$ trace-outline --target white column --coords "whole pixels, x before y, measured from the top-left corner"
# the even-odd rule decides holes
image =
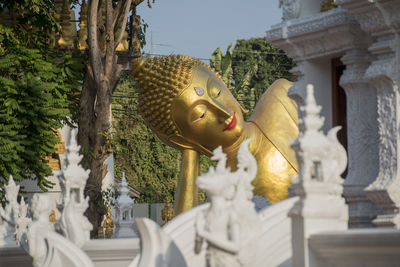
[[[372,221],[377,215],[379,210],[366,196],[364,189],[377,178],[379,166],[378,154],[379,149],[378,145],[379,141],[376,104],[377,104],[376,90],[371,86],[367,82],[364,78],[364,74],[370,63],[370,56],[366,47],[348,51],[342,58],[342,62],[347,66],[340,80],[340,85],[345,89],[347,102],[348,159],[349,163],[347,176],[344,183],[344,195],[349,206],[349,227],[373,227]],[[365,46],[370,45],[365,42]]]
[[[400,218],[399,214],[400,202],[400,191],[399,154],[400,150],[399,127],[400,120],[399,115],[400,100],[399,96],[400,68],[400,43],[399,39],[400,23],[400,2],[391,0],[372,0],[368,1],[356,0],[339,0],[340,4],[348,9],[351,14],[355,17],[360,24],[362,29],[371,35],[374,41],[369,49],[373,59],[364,76],[365,79],[376,89],[377,95],[377,116],[379,139],[379,171],[376,180],[369,185],[365,190],[367,197],[383,210],[382,211],[373,222],[379,227],[400,227]]]

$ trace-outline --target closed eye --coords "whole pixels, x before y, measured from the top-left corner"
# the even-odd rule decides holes
[[[199,121],[206,117],[205,116],[207,112],[207,106],[204,104],[200,104],[202,103],[195,105],[191,111],[190,112],[190,119],[191,123],[194,123]]]
[[[199,117],[199,118],[191,122],[194,123],[196,122],[199,121],[205,117],[206,111]]]
[[[221,90],[219,90],[215,97],[216,98],[220,96],[221,92]]]

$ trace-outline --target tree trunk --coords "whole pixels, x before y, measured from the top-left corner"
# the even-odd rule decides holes
[[[105,146],[108,137],[110,133],[110,115],[111,93],[113,87],[106,81],[97,85],[94,80],[89,67],[85,78],[81,96],[78,125],[79,128],[78,137],[79,142],[82,148],[81,151],[84,156],[81,163],[84,168],[92,170],[86,185],[85,192],[86,196],[89,196],[89,207],[85,213],[93,225],[92,237],[96,235],[98,227],[101,226],[102,218],[106,211],[103,205],[102,192],[102,182],[107,172],[107,166],[104,165],[104,161],[110,156],[110,148]]]
[[[89,207],[86,212],[86,216],[93,225],[92,237],[96,236],[101,225],[102,218],[106,211],[102,197],[102,182],[107,172],[107,167],[104,163],[111,153],[110,147],[106,147],[108,143],[107,140],[110,136],[110,110],[112,98],[112,91],[116,84],[119,78],[122,66],[117,64],[118,57],[116,53],[116,49],[122,38],[125,30],[130,10],[139,4],[144,0],[122,0],[118,1],[110,0],[88,0],[88,48],[89,60],[81,94],[78,122],[78,141],[81,146],[81,152],[84,156],[81,163],[84,168],[92,170],[85,188],[85,195],[89,197]]]

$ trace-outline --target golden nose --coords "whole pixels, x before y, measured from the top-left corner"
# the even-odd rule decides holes
[[[217,101],[213,100],[211,103],[212,108],[217,115],[218,119],[219,122],[221,123],[225,122],[226,119],[230,117],[231,117],[231,113],[228,108],[225,107]]]

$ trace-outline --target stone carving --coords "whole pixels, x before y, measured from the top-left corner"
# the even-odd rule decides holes
[[[115,238],[126,237],[135,237],[136,235],[132,227],[134,222],[133,219],[133,209],[134,201],[128,194],[129,190],[128,188],[128,184],[125,177],[125,173],[123,171],[122,176],[122,180],[120,186],[118,190],[120,194],[116,202],[117,218],[115,223],[116,229],[114,236]]]
[[[345,51],[349,48],[359,43],[368,42],[368,39],[361,29],[356,20],[348,14],[347,10],[339,7],[323,13],[316,14],[312,16],[297,19],[295,23],[282,23],[279,28],[273,28],[267,32],[267,40],[273,43],[285,51],[287,55],[297,61],[330,55],[336,55]],[[330,33],[321,35],[321,30]]]
[[[79,149],[75,140],[75,131],[71,135],[71,141],[67,151],[66,159],[68,164],[62,171],[59,177],[61,181],[62,195],[62,199],[58,206],[61,210],[61,218],[56,225],[59,229],[68,239],[59,234],[54,231],[54,225],[50,222],[49,217],[52,211],[52,202],[50,196],[42,193],[34,195],[31,204],[31,212],[33,219],[27,217],[28,208],[23,199],[18,204],[17,199],[19,188],[15,183],[11,176],[8,185],[4,188],[7,201],[5,208],[0,207],[0,246],[16,246],[18,242],[32,257],[34,266],[46,267],[59,266],[86,267],[92,267],[93,263],[88,257],[80,248],[89,238],[89,233],[91,225],[83,213],[87,207],[87,203],[88,199],[83,199],[83,190],[88,176],[88,172],[84,170],[78,164],[81,158],[78,153]]]
[[[66,266],[77,267],[92,267],[94,266],[92,262],[89,258],[80,248],[70,241],[54,231],[54,225],[49,220],[49,216],[51,212],[51,200],[49,196],[44,194],[35,194],[32,201],[31,209],[34,221],[29,226],[27,235],[28,245],[28,252],[32,257],[34,266],[41,267]]]
[[[15,231],[17,243],[23,245],[21,246],[26,246],[27,242],[26,237],[26,233],[28,232],[28,228],[30,224],[33,220],[27,216],[28,214],[28,206],[29,205],[25,204],[24,198],[21,198],[21,201],[19,207],[19,215],[16,221]]]
[[[49,196],[44,194],[35,194],[32,200],[31,209],[33,216],[33,222],[29,226],[28,232],[27,233],[28,249],[29,254],[33,257],[33,262],[35,266],[44,266],[45,261],[48,254],[48,248],[45,239],[45,234],[49,231],[54,231],[54,226],[49,220],[49,216],[51,212],[51,200]]]
[[[92,230],[92,226],[84,214],[84,213],[88,206],[89,197],[84,198],[84,190],[86,182],[89,176],[89,170],[84,170],[79,163],[83,157],[79,153],[80,146],[77,145],[76,140],[76,130],[72,130],[69,144],[67,148],[66,159],[66,166],[58,176],[62,190],[62,196],[57,206],[61,213],[61,218],[56,224],[57,229],[67,238],[81,248],[90,238],[90,230]]]
[[[379,139],[377,123],[377,101],[376,90],[371,86],[367,82],[364,78],[364,74],[370,63],[371,58],[367,50],[370,43],[365,43],[365,48],[355,48],[347,52],[340,60],[346,65],[346,69],[340,79],[340,85],[346,90],[347,106],[347,121],[352,122],[347,124],[348,140],[348,173],[344,185],[344,195],[349,206],[349,227],[371,227],[373,218],[378,214],[378,209],[367,197],[363,189],[374,181],[377,176],[379,167],[378,152],[378,145]]]
[[[289,213],[289,215],[292,219],[292,224],[293,266],[308,266],[309,259],[308,250],[308,239],[310,235],[318,233],[319,231],[336,230],[342,230],[347,229],[348,211],[344,198],[341,197],[343,189],[341,185],[344,180],[339,176],[346,169],[347,159],[346,151],[337,139],[336,134],[340,127],[335,127],[328,132],[327,136],[320,130],[323,125],[324,118],[318,115],[322,106],[317,106],[313,93],[313,85],[307,85],[307,92],[306,105],[299,108],[303,113],[303,118],[301,121],[303,131],[299,135],[298,139],[292,144],[293,149],[295,150],[299,166],[299,178],[293,180],[292,188],[295,194],[299,196],[299,200],[295,203]]]
[[[317,106],[314,98],[312,85],[307,85],[307,93],[306,106],[301,107],[300,110],[304,113],[304,117],[300,122],[305,130],[293,144],[292,147],[296,151],[297,158],[301,171],[299,175],[299,180],[304,181],[319,180],[328,183],[337,184],[341,184],[343,181],[339,175],[346,169],[347,161],[347,155],[345,149],[340,144],[337,139],[336,134],[340,130],[340,126],[335,127],[329,131],[326,138],[320,129],[323,125],[325,118],[318,116],[322,106]]]
[[[283,15],[282,16],[282,20],[285,21],[292,19],[298,18],[300,15],[300,1],[298,0],[279,0],[279,6],[280,8],[281,6]]]
[[[400,1],[368,1],[360,2],[354,5],[354,0],[335,0],[344,7],[348,9],[349,13],[354,16],[366,33],[374,37],[372,43],[368,48],[372,61],[366,70],[363,79],[376,89],[377,97],[377,117],[379,136],[379,172],[376,179],[364,191],[368,198],[379,207],[382,211],[373,222],[380,227],[400,227],[400,216],[399,212],[400,202],[400,193],[399,164],[397,159],[399,155],[398,110],[398,97],[399,99],[398,87],[400,83],[399,66],[398,62],[400,50],[399,51],[400,43],[398,36],[398,30],[400,26],[400,16],[398,11],[400,7]]]
[[[20,242],[18,241],[27,230],[27,226],[31,220],[26,217],[27,213],[27,206],[22,198],[19,204],[17,199],[20,186],[15,184],[12,176],[10,176],[8,183],[4,188],[5,192],[6,201],[8,202],[5,208],[0,205],[0,246],[9,246],[15,245]]]
[[[196,239],[195,250],[197,254],[201,251],[203,239],[208,244],[206,254],[207,266],[254,266],[258,255],[257,236],[257,232],[253,229],[260,229],[261,225],[260,220],[255,210],[254,204],[251,200],[253,196],[251,182],[254,178],[257,172],[257,165],[256,161],[249,151],[248,146],[250,140],[246,140],[241,144],[238,154],[238,170],[231,174],[230,169],[225,168],[226,160],[226,156],[222,151],[221,147],[217,148],[214,152],[213,160],[219,160],[215,169],[210,168],[209,172],[198,177],[196,182],[199,187],[206,192],[210,202],[210,206],[208,209],[198,213],[196,220]]]

